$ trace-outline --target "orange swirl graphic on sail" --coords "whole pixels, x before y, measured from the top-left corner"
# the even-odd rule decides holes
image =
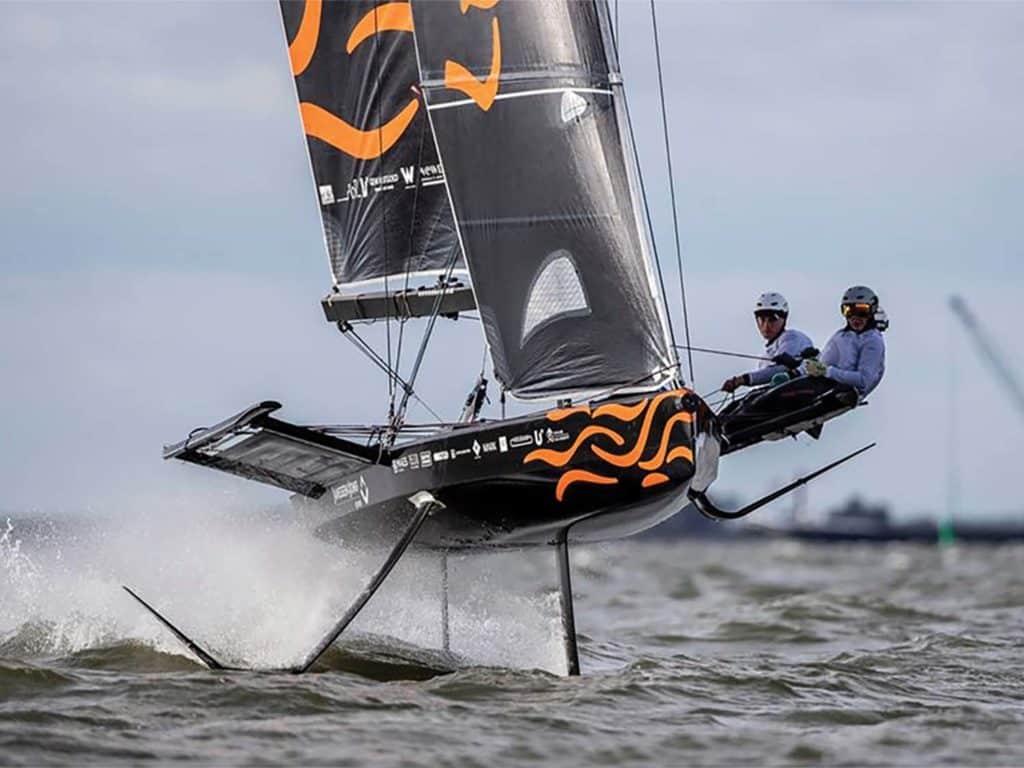
[[[493,8],[497,5],[500,0],[460,0],[460,9],[462,14],[466,14],[470,8],[476,8],[486,10]]]
[[[324,142],[356,159],[371,160],[380,157],[399,141],[413,120],[419,108],[418,98],[411,98],[397,114],[378,127],[360,129],[318,104],[302,101],[299,106],[305,133]],[[409,2],[386,2],[376,6],[360,18],[349,35],[345,50],[350,56],[361,43],[377,34],[394,31],[411,33],[413,29],[412,11]],[[321,30],[322,0],[306,0],[298,32],[289,47],[289,55],[293,74],[296,78],[307,69],[316,51]]]
[[[492,57],[489,73],[483,81],[477,80],[467,68],[461,64],[450,59],[445,61],[444,82],[445,87],[460,91],[469,97],[485,112],[491,108],[497,94],[501,70],[501,47],[499,23],[498,18],[493,18],[491,27],[492,33]]]
[[[571,447],[563,451],[557,451],[550,449],[537,449],[527,454],[523,460],[523,464],[533,461],[542,461],[554,467],[562,467],[572,459],[582,444],[592,435],[601,434],[611,438],[617,445],[621,445],[625,442],[623,437],[609,428],[596,425],[591,425],[584,429],[579,435]]]
[[[414,99],[409,101],[400,113],[379,128],[364,131],[356,128],[332,113],[310,102],[300,102],[300,111],[306,134],[319,139],[355,158],[365,160],[377,158],[393,146],[401,137],[415,116],[419,106],[419,102]]]
[[[410,4],[406,2],[390,2],[379,5],[363,16],[350,33],[346,46],[346,53],[351,54],[360,43],[376,34],[386,31],[394,31],[413,32],[413,18]]]
[[[557,501],[562,502],[567,487],[576,482],[582,482],[609,485],[618,484],[618,478],[607,477],[587,471],[578,469],[568,471],[561,476],[557,484],[555,495]]]
[[[294,40],[289,46],[289,56],[293,75],[297,77],[305,71],[311,61],[317,46],[319,37],[322,8],[322,0],[306,0],[299,29]]]

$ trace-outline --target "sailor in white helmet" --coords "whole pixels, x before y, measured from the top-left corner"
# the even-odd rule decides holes
[[[776,374],[787,372],[787,367],[772,361],[780,355],[789,355],[798,360],[806,349],[814,347],[810,337],[798,330],[786,327],[789,313],[789,305],[784,296],[775,292],[767,292],[760,295],[755,304],[754,315],[758,330],[766,343],[764,358],[759,368],[727,379],[720,388],[726,392],[732,392],[741,385],[754,386],[769,383]]]
[[[881,332],[888,327],[888,317],[880,306],[878,297],[873,290],[865,286],[853,286],[844,293],[839,307],[846,321],[845,327],[834,333],[826,345],[819,360],[808,360],[801,368],[809,376],[825,376],[855,388],[862,399],[881,382],[885,368],[885,343]]]

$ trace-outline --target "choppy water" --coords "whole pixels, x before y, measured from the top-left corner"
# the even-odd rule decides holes
[[[352,555],[311,541],[303,532],[281,523],[151,514],[147,520],[107,520],[89,528],[9,529],[0,542],[0,764],[73,764],[186,760],[220,764],[445,765],[559,764],[990,765],[1024,764],[1024,612],[1024,548],[820,547],[781,541],[624,543],[578,550],[573,558],[584,675],[571,680],[552,673],[563,669],[552,564],[548,556],[452,560],[452,654],[438,652],[437,562],[422,557],[401,565],[343,647],[333,649],[314,674],[212,673],[198,666],[118,589],[126,581],[222,655],[268,667],[299,659],[357,589],[375,554]]]

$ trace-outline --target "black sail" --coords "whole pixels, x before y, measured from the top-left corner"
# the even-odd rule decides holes
[[[323,230],[336,288],[391,280],[388,293],[401,289],[406,275],[442,275],[463,265],[436,149],[420,94],[409,3],[385,3],[357,1],[281,0],[281,7],[303,123],[322,216]]]
[[[421,79],[461,238],[497,377],[512,394],[524,399],[597,393],[611,388],[654,389],[678,373],[646,226],[621,83],[605,3],[588,0],[412,0]]]

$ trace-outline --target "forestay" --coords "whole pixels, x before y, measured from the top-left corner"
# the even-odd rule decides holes
[[[419,92],[409,3],[325,2],[318,0],[281,0],[289,54],[320,207],[324,234],[336,291],[323,302],[330,320],[428,314],[435,300],[415,291],[403,293],[407,277],[430,283],[463,266],[444,183],[444,176]],[[447,290],[442,312],[472,307],[470,289],[464,285],[456,302]],[[348,299],[362,291],[359,301]]]
[[[614,389],[653,390],[678,373],[644,217],[623,92],[605,3],[588,0],[412,0],[421,78],[464,252],[466,256],[496,374],[504,387],[520,398],[576,396]]]

